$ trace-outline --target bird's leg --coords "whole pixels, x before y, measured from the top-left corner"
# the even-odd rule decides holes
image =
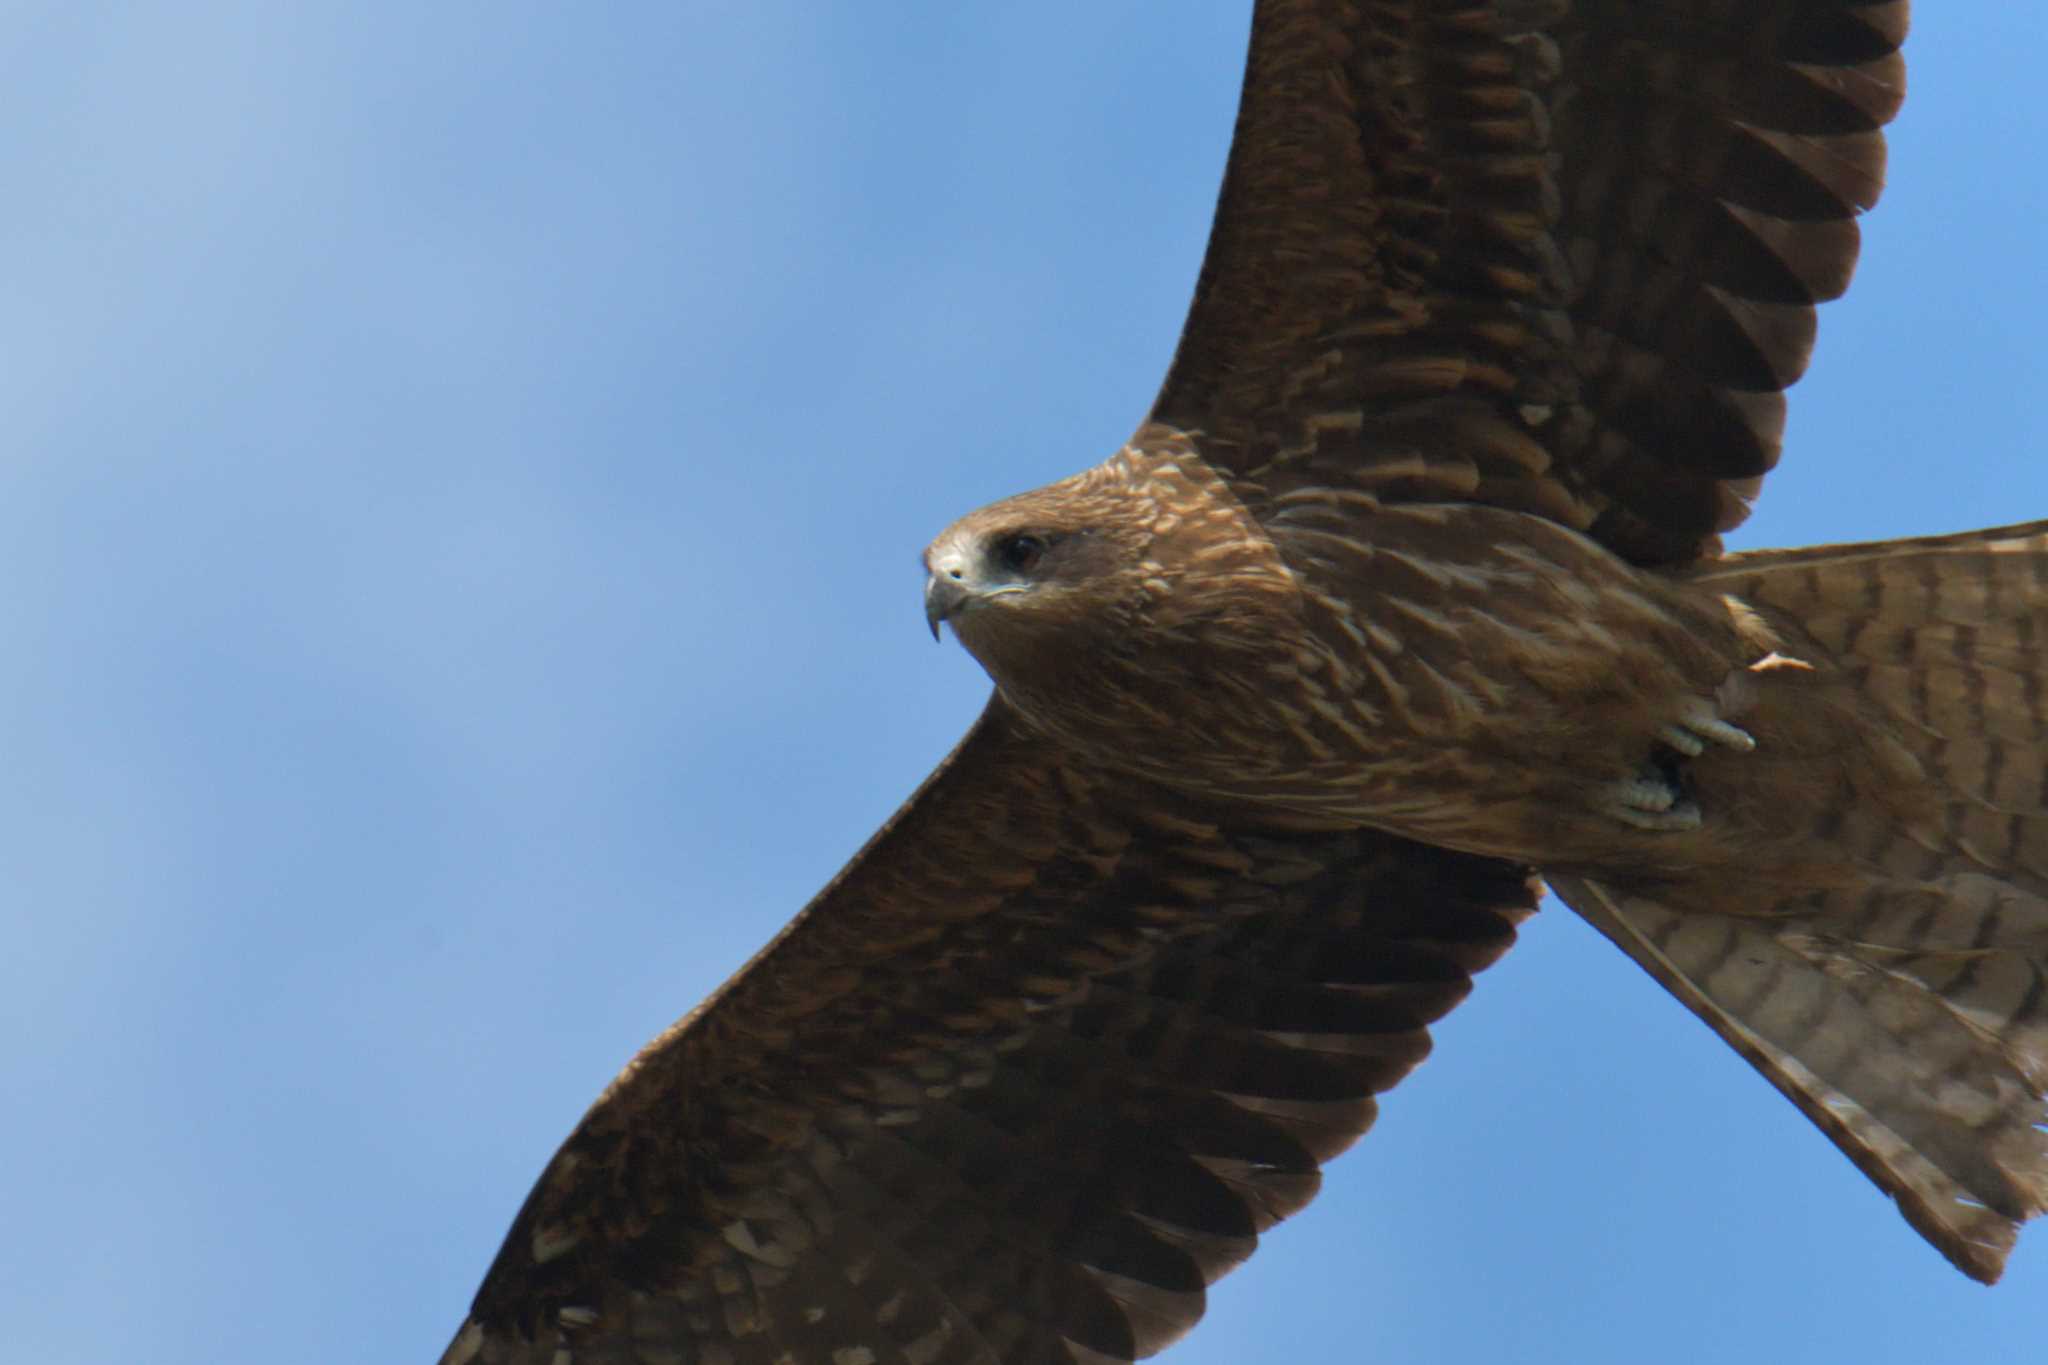
[[[1702,698],[1688,698],[1680,707],[1678,720],[1658,729],[1660,746],[1634,775],[1609,785],[1601,806],[1608,815],[1639,828],[1656,831],[1680,831],[1698,828],[1703,817],[1681,766],[1684,760],[1702,755],[1710,741],[1744,753],[1755,749],[1755,740],[1747,732],[1721,719],[1711,703]]]

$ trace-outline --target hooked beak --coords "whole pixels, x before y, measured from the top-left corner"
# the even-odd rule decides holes
[[[928,575],[924,593],[925,611],[928,624],[935,641],[941,640],[940,624],[957,614],[974,595],[962,581],[944,573],[934,572]]]

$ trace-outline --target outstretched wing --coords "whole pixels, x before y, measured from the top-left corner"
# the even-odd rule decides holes
[[[443,1363],[870,1362],[874,1365],[1127,1360],[1160,1350],[1201,1316],[1205,1286],[1250,1254],[1260,1232],[1308,1202],[1324,1162],[1371,1125],[1375,1100],[1427,1053],[1426,1025],[1454,1006],[1535,904],[1527,870],[1369,833],[1261,826],[1060,765],[997,702],[944,766],[815,902],[713,997],[640,1053],[583,1119],[531,1192]]]
[[[1846,288],[1859,244],[1854,215],[1877,201],[1885,162],[1881,129],[1903,100],[1906,0],[1482,0],[1364,5],[1323,0],[1259,0],[1236,133],[1196,301],[1151,421],[1198,435],[1206,457],[1236,477],[1253,505],[1303,487],[1345,488],[1376,496],[1483,501],[1553,516],[1642,563],[1678,562],[1717,552],[1716,532],[1736,525],[1778,452],[1785,389],[1804,371],[1815,333],[1814,305]]]

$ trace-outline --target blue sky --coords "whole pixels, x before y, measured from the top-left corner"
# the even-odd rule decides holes
[[[13,265],[0,318],[0,888],[0,1087],[15,1107],[0,1133],[0,1308],[13,1358],[43,1361],[429,1361],[439,1352],[539,1166],[622,1060],[736,966],[820,886],[965,729],[987,691],[972,662],[924,634],[916,552],[960,511],[1096,461],[1141,417],[1172,348],[1205,236],[1241,67],[1245,4],[1046,0],[1031,6],[711,0],[575,8],[544,3],[16,4],[0,27],[0,247]],[[2023,1242],[2004,1286],[1985,1292],[1950,1270],[1786,1103],[1611,948],[1555,906],[1440,1032],[1437,1055],[1386,1103],[1380,1127],[1331,1170],[1324,1197],[1214,1293],[1209,1321],[1166,1360],[1605,1361],[2020,1359],[2042,1348],[2048,1232]],[[1818,362],[1797,392],[1786,458],[1740,544],[1788,544],[1948,530],[2048,515],[2042,444],[2043,10],[1929,4],[1909,48],[1914,80],[1855,290],[1824,314]]]

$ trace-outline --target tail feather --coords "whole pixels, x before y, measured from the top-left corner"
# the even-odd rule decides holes
[[[1733,556],[1695,572],[1692,580],[1779,618],[1788,618],[1828,656],[1927,779],[1926,800],[1892,802],[1867,792],[1815,828],[1844,872],[1828,887],[1749,885],[1727,913],[1702,913],[1696,897],[1678,909],[1656,888],[1554,876],[1552,888],[1747,1058],[1898,1203],[1909,1222],[1970,1276],[1995,1281],[2024,1221],[2048,1210],[2048,710],[2048,522],[1955,536]]]
[[[2040,1132],[2042,1045],[2038,1012],[2025,1039],[2004,1024],[2014,997],[1967,990],[1954,999],[1909,972],[1894,973],[1876,964],[1869,945],[1842,945],[1813,922],[1698,916],[1577,878],[1558,878],[1552,888],[1698,1015],[1780,1090],[1898,1204],[1908,1221],[1965,1273],[1989,1283],[1999,1277],[2021,1223],[2048,1207],[2048,1136]],[[1968,970],[1957,954],[1922,954],[1954,971]],[[2032,1058],[2024,1070],[2010,1054],[2017,1042]],[[1992,1027],[1976,1023],[1988,1006]],[[2038,981],[2039,959],[2025,965]]]
[[[2048,650],[2048,521],[1953,535],[1727,556],[1694,573],[1691,580],[1786,614],[1860,679],[1868,697],[1903,722],[1899,739],[1937,770],[1957,769],[1963,795],[1981,794],[1971,778],[1982,764],[1998,765],[2027,756],[2006,751],[2010,745],[2026,746],[2037,760],[2048,737],[2048,687],[2044,687],[2044,650]],[[2046,774],[2038,762],[2030,766],[2026,809],[2039,816]]]

